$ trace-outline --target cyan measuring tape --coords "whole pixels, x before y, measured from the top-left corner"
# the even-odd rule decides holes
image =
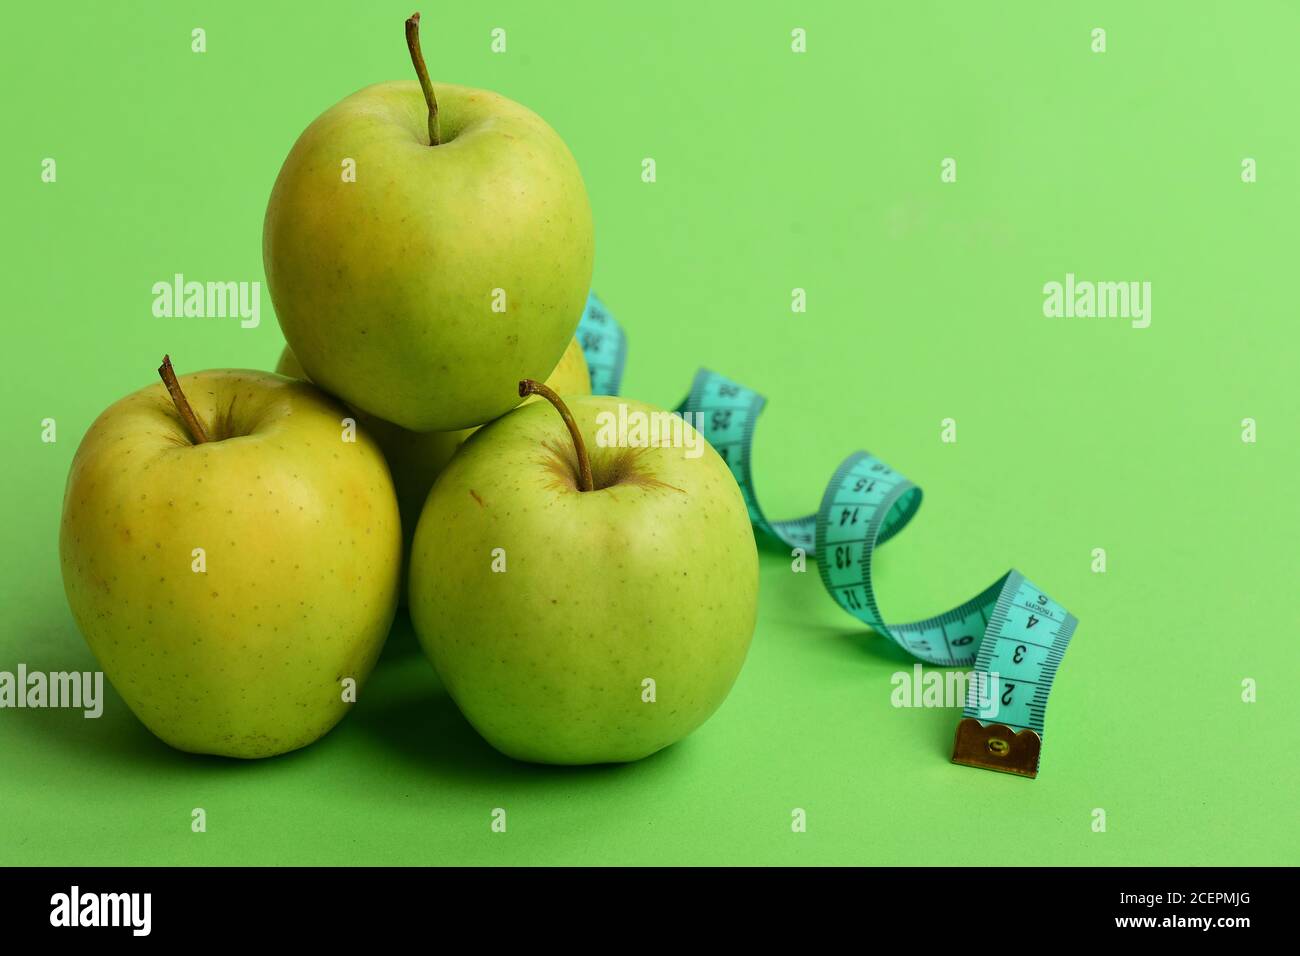
[[[913,623],[885,624],[872,585],[872,563],[876,548],[902,530],[920,508],[922,490],[875,456],[859,450],[847,458],[836,471],[815,514],[784,521],[769,521],[755,497],[751,454],[755,423],[765,403],[763,396],[716,373],[701,368],[678,412],[702,413],[702,433],[729,466],[742,492],[752,523],[759,532],[815,558],[824,587],[843,609],[923,662],[942,666],[973,667],[966,706],[955,736],[953,762],[1034,777],[1038,769],[1046,703],[1055,675],[1078,620],[1014,569],[979,594],[945,613]],[[593,394],[618,395],[627,351],[626,334],[593,293],[576,331],[589,367]]]

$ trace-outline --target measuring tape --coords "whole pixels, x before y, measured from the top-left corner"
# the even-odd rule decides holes
[[[967,703],[955,735],[953,762],[1034,777],[1038,770],[1046,704],[1051,686],[1078,620],[1017,571],[1010,571],[979,594],[943,614],[911,623],[887,624],[881,615],[872,584],[872,564],[876,548],[901,531],[920,509],[922,490],[877,457],[859,450],[842,462],[828,485],[815,515],[773,522],[762,511],[754,491],[751,453],[755,423],[767,400],[757,392],[714,372],[701,368],[677,413],[701,413],[702,433],[728,465],[742,493],[752,523],[759,532],[816,559],[823,586],[844,610],[925,663],[974,669],[968,684]],[[621,328],[593,292],[578,326],[577,336],[589,366],[593,395],[618,395],[627,351],[627,339]]]

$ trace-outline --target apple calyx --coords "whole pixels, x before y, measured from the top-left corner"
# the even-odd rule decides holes
[[[574,443],[579,469],[579,490],[586,492],[595,490],[590,461],[583,437],[568,407],[555,391],[543,383],[528,379],[519,381],[518,394],[522,399],[534,394],[543,397],[554,406],[564,420]]]
[[[171,363],[169,355],[165,354],[158,372],[164,383],[171,398],[187,429],[194,444],[201,444],[210,440],[201,422],[192,408],[182,390]]]
[[[421,50],[419,40],[419,26],[420,14],[416,11],[405,22],[405,33],[408,49],[428,107],[428,129],[431,146],[437,146],[441,144],[438,116],[438,107],[433,88]]]

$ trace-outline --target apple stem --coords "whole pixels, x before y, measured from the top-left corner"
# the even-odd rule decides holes
[[[194,444],[200,444],[210,441],[202,424],[193,410],[182,390],[171,363],[169,355],[165,355],[158,371],[170,395],[173,402],[189,432]]]
[[[580,491],[594,491],[594,484],[589,456],[581,433],[568,407],[556,392],[548,386],[534,380],[526,379],[519,382],[518,393],[522,399],[534,394],[540,395],[552,404],[560,414],[569,430],[575,447],[579,467]]]
[[[428,108],[428,129],[431,146],[441,145],[438,117],[438,107],[433,88],[420,47],[419,36],[419,26],[420,14],[416,11],[405,22],[405,34],[408,47]]]

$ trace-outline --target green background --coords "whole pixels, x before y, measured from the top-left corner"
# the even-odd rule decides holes
[[[759,625],[747,665],[725,706],[690,739],[637,765],[566,770],[515,764],[483,744],[439,688],[403,617],[352,715],[315,746],[255,764],[178,754],[152,737],[111,692],[99,721],[61,710],[0,710],[0,863],[669,863],[1122,864],[1297,863],[1297,506],[1296,267],[1300,154],[1295,9],[1281,3],[1161,4],[444,3],[424,11],[424,47],[434,78],[494,89],[539,111],[569,143],[585,174],[597,224],[596,288],[630,334],[626,395],[672,407],[704,364],[769,396],[755,444],[759,496],[773,518],[812,511],[836,463],[866,446],[925,488],[926,506],[875,564],[883,611],[899,622],[946,609],[1016,566],[1081,619],[1050,702],[1042,771],[1036,782],[949,764],[954,710],[892,708],[890,677],[912,661],[847,616],[779,550],[763,551]],[[5,270],[0,670],[94,668],[64,601],[56,550],[62,488],[78,440],[104,406],[150,381],[164,349],[181,368],[271,366],[283,342],[264,291],[259,329],[223,320],[153,318],[151,285],[161,279],[262,280],[261,219],[273,180],[294,138],[321,110],[366,83],[409,76],[401,26],[411,3],[31,4],[3,30]],[[1042,316],[1044,282],[1080,279],[1152,281],[1152,324]],[[492,808],[507,808],[508,833],[489,832]],[[791,288],[807,289],[808,312],[791,314]],[[942,158],[957,158],[958,182],[940,183]],[[489,51],[491,28],[507,29],[507,53]],[[207,29],[207,53],[190,52],[191,28]],[[790,52],[791,28],[807,29],[807,53]],[[1107,29],[1107,53],[1090,52],[1092,28]],[[42,158],[57,159],[57,183],[40,182]],[[1258,443],[1241,441],[1242,418],[1258,420]],[[1258,183],[1240,181],[1245,156],[1258,160]],[[208,832],[190,832],[193,807],[207,810]],[[41,443],[43,418],[58,420],[58,442]],[[958,442],[939,441],[943,418],[957,420]],[[808,811],[807,833],[791,832],[793,807]],[[656,159],[658,182],[641,182],[642,158]],[[1258,703],[1241,701],[1242,679],[1258,682]],[[1107,549],[1107,573],[1090,571],[1095,547]],[[1092,832],[1093,808],[1106,810],[1107,833]]]

